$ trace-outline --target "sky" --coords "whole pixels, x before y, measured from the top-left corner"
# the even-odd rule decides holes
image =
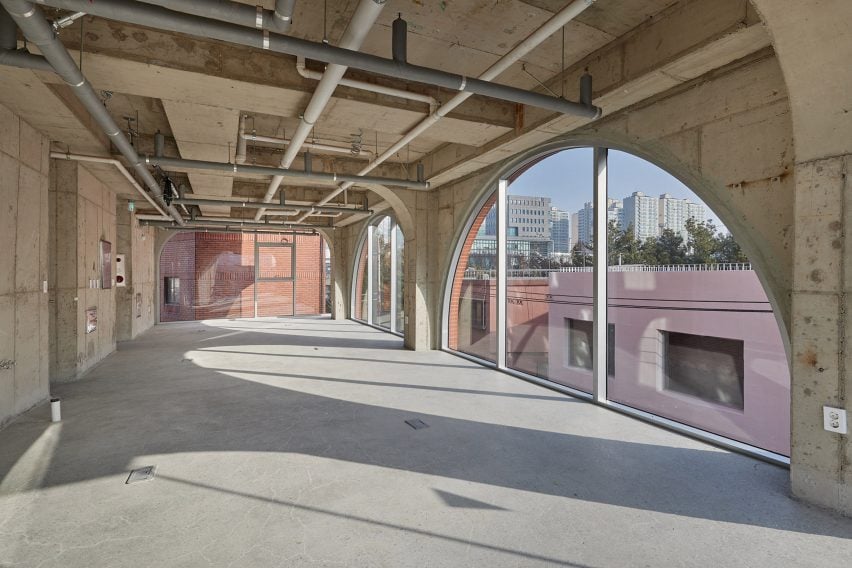
[[[550,197],[554,206],[574,213],[592,199],[593,191],[592,148],[580,148],[561,152],[543,160],[522,174],[508,189],[510,195],[532,195]],[[648,195],[658,196],[663,193],[668,193],[677,198],[687,198],[697,203],[703,203],[696,195],[672,175],[643,159],[620,151],[610,150],[608,161],[608,175],[609,197],[621,200],[636,191],[641,191]],[[706,215],[718,228],[725,230],[717,216],[704,203]]]

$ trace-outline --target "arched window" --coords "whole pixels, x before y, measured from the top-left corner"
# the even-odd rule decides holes
[[[362,239],[358,254],[352,297],[352,312],[355,319],[401,335],[404,329],[404,235],[395,220],[388,216],[382,216],[370,223]]]
[[[444,347],[496,365],[500,369],[699,436],[784,461],[789,452],[790,379],[783,341],[769,301],[753,267],[720,219],[692,191],[670,174],[643,159],[614,149],[571,148],[537,157],[510,172],[473,215],[458,247],[446,305]]]

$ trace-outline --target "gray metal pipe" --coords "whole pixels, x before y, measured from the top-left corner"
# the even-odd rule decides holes
[[[237,208],[256,209],[267,209],[271,211],[310,211],[320,213],[372,213],[371,210],[340,206],[331,206],[327,205],[323,206],[310,205],[280,204],[250,201],[241,201],[222,199],[177,198],[172,201],[174,204],[193,205],[203,206],[207,205],[220,206],[228,206]]]
[[[17,48],[17,26],[12,18],[6,10],[0,8],[0,65],[46,71],[53,71],[53,69],[47,61],[42,57]]]
[[[401,18],[401,14],[392,22],[392,57],[395,62],[407,63],[407,22]]]
[[[430,185],[428,182],[379,177],[319,172],[308,172],[263,166],[181,159],[152,156],[145,156],[144,162],[151,165],[157,165],[163,168],[171,168],[216,171],[237,174],[272,176],[280,176],[284,178],[321,181],[333,183],[342,182],[351,182],[357,184],[373,184],[393,186],[419,190],[428,190]]]
[[[178,12],[189,14],[202,15],[207,18],[235,24],[245,27],[265,30],[277,33],[286,33],[290,31],[295,0],[277,0],[275,10],[267,10],[262,7],[225,0],[140,0],[143,2]],[[36,0],[39,4],[43,2]]]
[[[39,0],[40,4],[73,11],[82,11],[104,18],[256,48],[275,52],[304,57],[387,76],[485,96],[592,119],[600,116],[602,110],[597,107],[478,79],[387,59],[318,42],[248,28],[235,24],[211,20],[129,0]]]
[[[129,162],[132,167],[157,200],[179,224],[183,224],[183,219],[174,207],[165,204],[159,185],[141,161],[135,149],[127,140],[106,109],[90,84],[84,77],[63,45],[56,37],[53,29],[47,21],[42,12],[29,2],[22,0],[0,0],[0,4],[7,10],[28,40],[36,45],[55,71],[71,88],[75,95],[107,135],[113,144]]]
[[[183,226],[188,228],[195,227],[210,227],[208,228],[221,227],[244,228],[267,230],[284,230],[302,227],[309,227],[314,228],[322,226],[314,224],[286,222],[287,223],[265,222],[257,222],[252,220],[230,219],[200,219],[196,220],[186,220]],[[151,221],[143,221],[154,226],[163,226],[165,227],[174,226],[173,221],[161,220]]]
[[[188,222],[185,226],[179,226],[172,222],[168,221],[155,221],[139,220],[140,225],[147,226],[166,228],[177,231],[188,232],[206,232],[221,233],[266,234],[299,235],[313,235],[318,234],[318,231],[305,228],[301,230],[283,228],[281,229],[235,229],[213,225],[206,225]]]
[[[279,33],[286,33],[292,24],[294,10],[295,8],[295,0],[276,0],[273,16],[279,22]]]
[[[0,9],[0,50],[17,50],[17,27],[14,21],[7,11]]]
[[[43,71],[53,72],[54,70],[48,61],[42,57],[22,50],[0,50],[0,65],[29,69]]]

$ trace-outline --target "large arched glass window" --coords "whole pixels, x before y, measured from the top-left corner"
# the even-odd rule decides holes
[[[385,329],[394,333],[402,334],[404,327],[404,286],[403,281],[404,239],[401,229],[392,217],[382,216],[368,225],[359,250],[354,281],[352,314],[355,319]]]
[[[573,148],[542,156],[509,173],[473,216],[459,246],[446,306],[444,347],[489,362],[506,371],[692,434],[783,462],[789,453],[790,378],[783,341],[768,299],[751,264],[720,219],[697,196],[671,174],[634,155],[607,149]]]

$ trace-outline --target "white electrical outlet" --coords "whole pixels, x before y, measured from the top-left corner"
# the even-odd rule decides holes
[[[824,428],[828,431],[841,434],[847,434],[848,430],[847,425],[847,418],[846,411],[843,409],[829,407],[825,406],[824,409]]]

